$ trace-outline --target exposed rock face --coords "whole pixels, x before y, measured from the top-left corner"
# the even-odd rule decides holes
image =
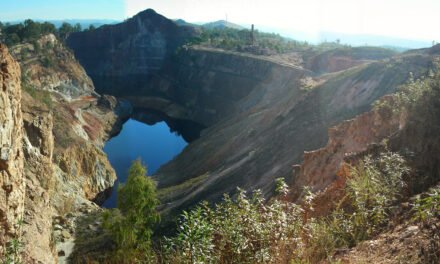
[[[35,44],[22,44],[15,46],[11,49],[11,53],[20,64],[23,70],[23,84],[28,91],[34,89],[54,91],[68,99],[75,98],[82,95],[89,95],[94,92],[94,87],[92,81],[86,74],[84,70],[79,63],[77,63],[72,53],[63,47],[63,45],[56,39],[54,35],[51,34],[41,37]]]
[[[22,102],[23,106],[23,113],[25,135],[24,140],[25,165],[26,187],[25,212],[23,231],[24,255],[25,263],[55,263],[56,257],[53,251],[51,238],[52,230],[52,217],[56,213],[51,203],[51,196],[57,192],[57,188],[52,159],[54,149],[53,124],[53,115],[37,102],[33,101],[28,94],[24,93]]]
[[[24,158],[22,146],[23,130],[22,128],[23,124],[20,100],[21,100],[21,88],[20,83],[21,73],[18,63],[13,60],[5,46],[0,43],[0,256],[3,255],[4,245],[12,238],[17,238],[21,235],[18,223],[23,217],[24,208],[25,186],[23,166]]]
[[[0,121],[3,127],[0,131],[0,148],[1,152],[0,169],[1,177],[0,202],[0,221],[1,225],[0,245],[4,245],[5,241],[17,235],[16,222],[23,219],[20,240],[24,243],[23,258],[24,263],[57,263],[57,257],[53,235],[53,217],[81,209],[86,212],[95,206],[89,201],[103,199],[103,193],[113,186],[116,176],[105,155],[101,150],[105,141],[111,136],[118,133],[124,120],[131,114],[131,105],[117,100],[110,96],[99,96],[94,91],[93,83],[71,53],[58,42],[53,35],[43,36],[36,44],[21,44],[11,48],[12,54],[20,61],[20,66],[9,56],[4,46],[0,47],[1,79]],[[20,79],[20,67],[24,75]],[[23,85],[23,91],[20,90],[20,80]]]
[[[211,126],[221,120],[248,110],[261,103],[266,104],[270,103],[271,98],[264,98],[269,86],[274,84],[275,72],[280,79],[275,85],[281,85],[288,82],[293,82],[285,86],[293,87],[293,83],[299,79],[312,73],[299,67],[291,67],[262,58],[249,55],[204,48],[184,48],[174,58],[175,63],[170,63],[135,91],[126,90],[120,95],[130,100],[137,111],[146,108],[164,112],[168,116],[175,119],[188,120],[207,126]],[[273,88],[275,94],[277,89]]]
[[[67,40],[67,44],[75,51],[75,55],[87,72],[92,78],[99,93],[108,93],[108,89],[114,90],[113,96],[129,87],[135,90],[143,83],[148,81],[151,74],[162,68],[165,62],[175,51],[175,50],[194,34],[194,30],[190,27],[180,27],[171,21],[149,9],[140,13],[121,24],[104,26],[92,31],[75,33],[71,34]]]
[[[39,156],[31,165],[35,165],[35,174],[45,178],[40,180],[49,182],[53,181],[69,185],[75,185],[79,196],[90,199],[112,186],[116,176],[101,149],[104,143],[112,134],[116,134],[131,111],[131,106],[121,104],[113,97],[96,95],[91,79],[87,76],[83,68],[75,59],[72,53],[66,49],[53,35],[48,35],[41,38],[38,42],[38,47],[34,44],[23,44],[13,47],[13,55],[18,58],[23,70],[26,74],[23,80],[25,86],[25,95],[22,103],[26,111],[25,127],[27,132],[27,137],[25,143],[27,147],[27,162],[31,162],[33,157]],[[37,164],[42,168],[49,168],[52,170],[44,172],[36,168]],[[92,170],[90,163],[97,163]],[[45,60],[50,59],[49,66]],[[81,191],[83,187],[88,190]],[[55,193],[52,197],[58,197]]]
[[[338,125],[329,129],[328,134],[328,142],[326,146],[320,149],[304,153],[303,162],[301,165],[294,166],[294,172],[292,188],[293,192],[292,194],[294,199],[300,195],[302,186],[309,186],[315,192],[324,189],[336,180],[337,173],[340,169],[344,161],[344,157],[352,153],[357,153],[365,151],[372,144],[378,144],[384,139],[388,138],[405,125],[405,117],[395,113],[389,108],[385,109],[375,109],[369,112],[362,114],[351,120],[345,121]],[[392,105],[393,99],[390,95],[385,100]]]
[[[109,163],[105,154],[94,145],[86,143],[84,146],[73,146],[68,148],[57,160],[58,165],[62,171],[66,173],[63,177],[67,177],[66,181],[70,183],[71,186],[75,185],[75,192],[90,200],[95,200],[98,194],[113,186],[111,185],[116,179],[114,171]]]

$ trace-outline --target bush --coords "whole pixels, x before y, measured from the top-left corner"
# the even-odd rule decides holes
[[[391,206],[396,203],[404,186],[403,177],[409,170],[403,158],[396,153],[386,152],[375,158],[367,156],[357,166],[353,166],[346,187],[347,197],[351,202],[350,208],[337,209],[329,217],[311,218],[310,214],[315,196],[308,188],[304,188],[302,207],[286,200],[287,186],[282,179],[277,179],[275,191],[280,196],[266,203],[259,191],[255,192],[252,197],[248,198],[245,191],[239,189],[237,198],[233,199],[226,195],[221,203],[211,209],[205,202],[189,212],[184,212],[178,229],[178,233],[174,238],[168,239],[164,250],[167,260],[176,263],[285,263],[291,261],[295,263],[316,263],[324,259],[331,263],[334,250],[340,247],[353,246],[359,242],[369,238],[382,228],[387,221]]]
[[[410,171],[404,159],[398,153],[384,152],[379,157],[374,159],[370,156],[365,157],[357,166],[351,168],[351,178],[348,179],[346,191],[351,200],[354,211],[351,216],[352,230],[352,244],[369,238],[379,230],[387,221],[390,206],[396,202],[405,185],[403,180],[403,176]]]
[[[154,181],[146,175],[147,170],[140,160],[134,161],[129,170],[129,174],[126,183],[119,185],[118,194],[117,209],[111,210],[104,214],[104,218],[103,227],[111,236],[115,245],[114,253],[111,260],[117,263],[133,263],[150,256],[151,248],[151,239],[154,227],[159,221],[159,215],[156,208],[159,203],[156,197],[156,185]]]
[[[426,195],[428,196],[423,198],[419,197],[416,201],[413,209],[415,212],[415,219],[418,220],[425,222],[430,222],[435,219],[440,219],[440,188],[438,188],[431,190],[431,192]]]
[[[302,210],[295,204],[276,199],[266,204],[259,191],[254,192],[253,196],[248,198],[245,191],[239,189],[237,198],[233,199],[225,195],[222,203],[216,205],[214,209],[210,209],[206,202],[189,212],[185,212],[179,225],[178,234],[173,238],[167,240],[167,257],[171,259],[176,263],[282,263],[302,250],[300,238],[302,222]]]
[[[54,64],[54,63],[51,57],[46,56],[46,57],[43,58],[42,61],[41,60],[43,66],[47,68],[49,68],[53,66]]]

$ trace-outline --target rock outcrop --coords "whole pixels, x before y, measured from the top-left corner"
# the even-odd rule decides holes
[[[95,93],[92,81],[71,53],[52,35],[48,35],[31,44],[27,43],[11,47],[11,56],[4,46],[0,46],[1,83],[0,118],[1,123],[0,134],[0,182],[2,187],[0,191],[0,221],[1,225],[0,244],[2,255],[7,241],[13,238],[23,242],[22,255],[24,263],[57,263],[57,255],[54,238],[53,218],[58,219],[73,211],[86,212],[97,209],[91,199],[98,202],[105,198],[105,192],[112,187],[116,177],[115,173],[102,150],[104,142],[113,135],[118,133],[124,121],[131,113],[130,103],[121,102],[110,96],[101,96]]]
[[[382,99],[392,106],[389,108],[376,108],[353,119],[345,121],[333,127],[328,130],[328,142],[326,146],[317,150],[305,152],[303,158],[302,164],[294,166],[293,173],[292,195],[294,200],[300,195],[303,186],[309,186],[313,192],[323,190],[336,180],[338,170],[341,168],[345,157],[353,153],[359,153],[367,150],[368,147],[373,144],[379,144],[382,140],[387,139],[405,126],[406,119],[404,114],[397,113],[393,112],[392,107],[394,99],[391,95]]]
[[[56,38],[53,34],[49,34],[42,37],[37,41],[33,43],[27,43],[16,45],[11,49],[11,53],[20,64],[23,70],[22,75],[23,86],[27,91],[38,90],[43,90],[56,92],[67,100],[81,96],[85,96],[94,93],[94,87],[92,82],[85,72],[82,66],[75,60],[74,55],[63,46]]]
[[[55,169],[53,161],[54,144],[53,127],[53,117],[51,112],[44,109],[43,104],[33,100],[27,93],[23,93],[22,103],[23,107],[24,131],[25,131],[24,142],[26,188],[25,210],[22,241],[24,246],[24,259],[26,263],[54,263],[56,259],[56,255],[53,248],[52,235],[52,218],[56,212],[51,202],[51,198],[57,191],[56,181],[54,171]],[[38,237],[38,242],[34,239]],[[30,105],[28,102],[34,102]]]
[[[21,108],[21,88],[20,84],[21,74],[19,65],[13,59],[4,45],[0,44],[0,257],[5,255],[5,247],[11,239],[18,239],[21,235],[21,230],[19,222],[23,219],[25,193],[24,166],[24,158],[22,145],[23,131],[23,124]]]

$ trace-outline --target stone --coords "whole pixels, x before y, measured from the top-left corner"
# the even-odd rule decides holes
[[[70,239],[71,238],[71,234],[68,232],[70,231],[64,230],[61,232],[62,237],[65,239]]]
[[[400,241],[403,241],[404,239],[416,234],[417,233],[419,229],[418,226],[410,226],[403,232],[402,233],[399,238]]]
[[[64,250],[60,250],[59,252],[58,250],[58,256],[61,257],[65,256],[66,255]]]
[[[61,230],[55,230],[53,233],[56,238],[57,236],[57,238],[61,236],[62,232]]]
[[[408,209],[410,207],[410,203],[408,202],[403,202],[401,205],[403,209]]]
[[[0,142],[0,234],[0,245],[4,245],[11,239],[15,237],[18,231],[16,225],[19,219],[23,219],[24,211],[25,187],[23,146],[22,142],[23,134],[23,124],[21,104],[21,72],[19,64],[10,55],[7,47],[0,43]]]

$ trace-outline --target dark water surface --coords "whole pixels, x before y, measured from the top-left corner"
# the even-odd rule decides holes
[[[165,122],[159,122],[152,126],[130,119],[123,126],[121,133],[117,136],[108,141],[104,147],[104,150],[108,157],[111,164],[115,170],[119,180],[116,182],[111,196],[102,206],[109,208],[116,207],[116,192],[118,182],[125,182],[128,174],[128,170],[133,160],[141,158],[144,164],[147,164],[148,170],[148,174],[151,175],[155,173],[159,167],[172,159],[182,151],[187,144],[183,138],[174,133],[170,132],[169,128]]]

